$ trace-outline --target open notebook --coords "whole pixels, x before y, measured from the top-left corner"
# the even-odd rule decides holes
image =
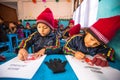
[[[16,57],[5,63],[1,65],[0,66],[0,78],[16,78],[31,79],[32,78],[42,63],[44,59],[46,56],[46,55],[43,56],[35,60],[32,58],[32,55],[30,55],[29,54],[28,59],[29,60],[23,61],[20,60]]]
[[[77,76],[79,80],[120,80],[120,71],[111,67],[106,67],[102,68],[104,67],[100,67],[93,65],[95,66],[90,66],[90,65],[83,61],[78,60],[74,57],[69,55],[66,56],[68,62],[69,62],[72,68]]]

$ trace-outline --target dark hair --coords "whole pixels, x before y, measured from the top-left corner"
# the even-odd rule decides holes
[[[0,16],[0,18],[3,22],[5,20]]]
[[[98,36],[89,28],[85,30],[88,32],[94,37],[102,44],[106,44],[104,42],[100,40]]]

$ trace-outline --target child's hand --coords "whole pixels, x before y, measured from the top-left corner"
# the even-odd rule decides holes
[[[45,51],[45,48],[42,49],[35,53],[35,58],[37,58],[44,55]]]
[[[23,60],[27,60],[28,55],[28,51],[27,53],[26,49],[22,48],[23,49],[20,49],[18,53],[18,57],[19,59],[25,61]]]
[[[97,66],[105,67],[109,66],[108,62],[105,56],[101,54],[96,54],[92,60],[91,59],[92,64],[95,64]]]
[[[79,51],[75,52],[75,57],[80,60],[85,58],[85,54],[81,52],[77,52]]]

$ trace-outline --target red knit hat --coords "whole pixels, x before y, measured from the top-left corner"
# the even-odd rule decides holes
[[[60,22],[56,19],[54,19],[54,26],[56,30],[58,28],[58,24]]]
[[[96,39],[106,44],[113,38],[118,29],[120,29],[120,15],[116,16],[115,16],[107,18],[102,18],[100,19],[88,29],[89,32],[96,38],[98,38]]]
[[[54,19],[52,11],[51,12],[50,8],[46,8],[37,18],[37,23],[42,22],[40,23],[45,23],[47,25],[52,29],[54,29]]]
[[[69,23],[70,24],[71,22],[74,26],[74,20],[70,20]]]
[[[82,25],[78,24],[74,26],[69,30],[70,37],[71,36],[72,36],[76,34],[79,34],[80,32],[81,26]]]

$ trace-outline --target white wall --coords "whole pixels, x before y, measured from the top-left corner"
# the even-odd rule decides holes
[[[42,0],[35,0],[38,2],[35,4],[31,1],[33,0],[18,0],[18,18],[21,19],[36,19],[37,16],[47,7],[51,8],[51,9],[53,12],[55,18],[57,19],[61,18],[62,19],[68,19],[72,18],[73,14],[73,1],[75,0],[71,0],[71,2],[67,2],[66,0],[59,0],[59,2],[57,2],[54,0],[46,0],[46,3],[42,2]]]

